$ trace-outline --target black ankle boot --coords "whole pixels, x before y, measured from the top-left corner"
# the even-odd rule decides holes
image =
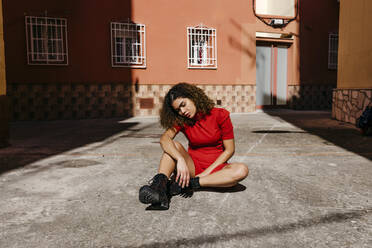
[[[139,191],[139,201],[145,204],[151,204],[156,205],[159,210],[164,210],[169,209],[169,199],[167,193],[167,187],[168,179],[166,175],[162,174],[158,174],[154,176],[149,185],[142,186]]]
[[[173,178],[170,182],[168,188],[169,194],[172,196],[178,195],[184,192],[184,191],[191,190],[199,189],[201,187],[199,181],[199,177],[194,177],[196,178],[191,178],[189,182],[189,186],[184,188],[182,188]]]

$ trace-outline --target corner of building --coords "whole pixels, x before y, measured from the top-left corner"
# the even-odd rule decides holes
[[[3,23],[2,4],[2,0],[0,0],[0,148],[5,147],[9,145],[9,132],[10,102],[6,94],[6,87],[5,66],[4,43],[3,32]]]
[[[370,72],[370,66],[372,62],[372,56],[370,52],[372,47],[371,43],[364,41],[372,39],[372,34],[363,28],[369,26],[369,22],[367,17],[372,9],[372,5],[364,6],[362,2],[340,1],[340,15],[338,57],[338,68],[337,89],[333,89],[332,110],[332,117],[337,120],[354,124],[361,115],[367,106],[372,106],[372,75]],[[357,30],[353,32],[351,30]]]

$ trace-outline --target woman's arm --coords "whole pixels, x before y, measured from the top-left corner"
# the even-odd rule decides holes
[[[175,145],[173,141],[174,138],[178,132],[175,128],[170,128],[164,132],[160,139],[160,143],[162,148],[164,152],[171,156],[173,159],[177,161],[176,163],[177,171],[176,182],[180,182],[179,183],[182,187],[187,186],[188,186],[190,178],[190,174],[186,162],[184,158],[178,150]]]
[[[197,176],[201,177],[206,176],[210,174],[217,166],[226,162],[232,157],[235,151],[235,146],[234,139],[230,139],[226,140],[223,140],[223,144],[225,149],[215,161],[204,171]]]
[[[162,148],[164,152],[171,156],[173,159],[178,160],[178,159],[183,158],[181,154],[177,149],[173,141],[174,138],[177,134],[178,133],[176,129],[174,128],[169,128],[163,133],[160,139],[160,143]]]

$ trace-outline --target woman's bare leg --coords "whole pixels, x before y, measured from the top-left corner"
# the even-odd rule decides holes
[[[174,159],[169,155],[167,153],[163,153],[163,154],[160,161],[158,172],[164,174],[169,178],[176,168],[176,163]],[[188,153],[183,146],[179,142],[175,141],[172,142],[174,142],[177,149],[181,154],[184,158],[188,167],[190,173],[190,177],[194,177],[195,175],[195,167],[192,159]]]
[[[223,169],[203,177],[200,177],[199,182],[201,187],[229,187],[234,186],[240,181],[247,177],[249,173],[248,167],[244,164],[240,163],[233,163],[224,167]]]
[[[169,201],[167,189],[168,179],[175,169],[176,167],[176,161],[170,156],[164,152],[161,158],[159,167],[158,171],[159,173],[153,178],[153,182],[149,185],[145,185],[140,188],[139,193],[139,199],[141,203],[148,204],[152,204],[152,209],[164,210],[169,209]],[[195,171],[194,164],[190,156],[179,142],[173,141],[175,146],[184,158],[185,161],[190,173],[191,178],[195,176]]]

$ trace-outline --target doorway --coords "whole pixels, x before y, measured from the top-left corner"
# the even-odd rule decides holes
[[[288,62],[287,58],[288,54],[288,46],[270,43],[256,44],[256,109],[280,107],[287,104],[287,66]]]

